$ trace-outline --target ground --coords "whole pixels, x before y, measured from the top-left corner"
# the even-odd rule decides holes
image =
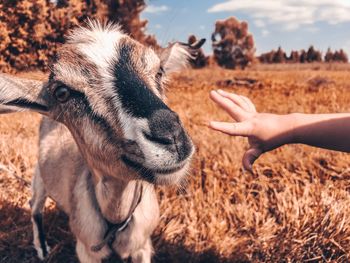
[[[176,75],[168,89],[169,104],[181,117],[195,143],[197,149],[187,185],[179,189],[162,187],[157,189],[161,206],[161,222],[153,236],[155,251],[154,262],[244,262],[335,261],[342,262],[350,260],[350,155],[298,145],[289,145],[266,154],[256,162],[253,175],[242,170],[241,157],[248,144],[244,138],[231,138],[208,129],[207,124],[210,119],[228,120],[227,116],[210,101],[208,95],[210,90],[219,88],[249,96],[256,105],[258,111],[279,113],[302,112],[313,113],[336,112],[350,112],[349,71],[346,67],[328,69],[324,67],[281,68],[275,66],[241,71],[230,71],[214,67],[201,70],[187,70]],[[19,113],[0,116],[0,262],[38,262],[31,244],[32,234],[28,206],[30,191],[23,180],[30,181],[37,156],[37,133],[40,116],[36,114]],[[46,262],[77,262],[74,250],[74,239],[69,230],[66,216],[49,201],[44,214],[45,226],[48,242],[52,249]],[[245,80],[239,78],[248,78],[252,80],[250,84]]]

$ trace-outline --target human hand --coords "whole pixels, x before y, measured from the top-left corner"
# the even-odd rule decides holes
[[[211,91],[210,98],[229,114],[235,122],[223,122],[211,121],[209,127],[215,130],[234,136],[241,136],[248,137],[249,144],[249,148],[245,153],[242,160],[244,168],[252,172],[252,166],[255,160],[263,153],[274,149],[291,141],[293,136],[293,118],[286,118],[285,115],[268,114],[264,113],[258,113],[253,103],[246,97],[220,90],[216,91]]]

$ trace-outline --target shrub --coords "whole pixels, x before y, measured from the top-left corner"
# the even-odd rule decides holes
[[[212,45],[214,53],[214,57],[217,63],[221,66],[225,68],[235,69],[236,67],[240,67],[243,69],[253,61],[255,52],[253,36],[248,33],[248,25],[246,21],[239,22],[236,18],[232,17],[225,20],[217,21],[215,25],[215,31],[212,35]]]
[[[330,48],[328,48],[324,58],[325,62],[332,62],[333,60],[334,55]]]
[[[311,45],[308,50],[306,54],[306,61],[310,63],[313,62],[321,62],[322,60],[322,56],[320,51],[315,50],[313,46]]]
[[[300,60],[299,52],[297,51],[292,50],[289,57],[288,56],[288,61],[292,63],[298,63]]]
[[[262,63],[283,63],[287,62],[294,63],[303,63],[322,62],[322,56],[321,52],[317,50],[312,46],[310,46],[308,50],[309,51],[306,51],[302,49],[300,52],[292,50],[289,57],[288,58],[286,54],[280,46],[277,51],[273,50],[269,52],[261,54],[259,57],[259,61]],[[339,50],[338,55],[340,57],[342,57],[342,61],[348,61],[344,58],[347,57],[344,51],[340,52]],[[329,59],[334,60],[334,55],[332,54],[333,55],[328,54],[327,58],[328,59],[324,59],[328,62],[331,60],[326,60]],[[332,58],[328,58],[330,56]]]
[[[280,46],[277,51],[278,52],[275,52],[273,56],[273,61],[271,62],[276,63],[282,63],[286,62],[286,54],[282,49]]]
[[[145,6],[144,0],[59,0],[55,3],[49,0],[2,0],[0,3],[0,71],[17,71],[34,69],[47,70],[50,60],[55,57],[57,49],[64,40],[64,36],[67,31],[83,21],[88,17],[119,22],[124,30],[140,41],[148,44],[157,45],[154,37],[146,36],[143,31],[148,21],[140,21],[139,14]]]
[[[345,53],[343,49],[338,50],[340,51],[335,51],[335,53],[334,53],[332,61],[339,62],[347,63],[348,61],[348,57],[346,53]]]

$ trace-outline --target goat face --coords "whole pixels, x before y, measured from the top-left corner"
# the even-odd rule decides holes
[[[58,53],[57,60],[53,65],[49,80],[35,97],[40,99],[35,101],[27,97],[14,98],[10,104],[8,99],[7,105],[18,106],[15,101],[36,103],[35,107],[39,107],[48,116],[66,125],[70,130],[86,160],[92,169],[96,169],[105,174],[118,176],[125,179],[142,178],[158,184],[167,184],[176,183],[184,177],[194,150],[191,140],[184,129],[177,114],[170,109],[164,102],[164,89],[163,85],[168,74],[175,70],[184,66],[189,56],[190,48],[177,43],[170,46],[158,54],[122,33],[117,26],[102,26],[97,23],[91,23],[89,28],[79,28],[73,31],[69,37],[67,42]]]

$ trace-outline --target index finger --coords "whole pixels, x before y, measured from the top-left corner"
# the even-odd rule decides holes
[[[246,115],[245,111],[238,105],[229,99],[224,97],[221,95],[216,91],[211,91],[210,94],[210,98],[216,103],[230,115],[233,119],[237,121],[241,121],[245,119]]]

